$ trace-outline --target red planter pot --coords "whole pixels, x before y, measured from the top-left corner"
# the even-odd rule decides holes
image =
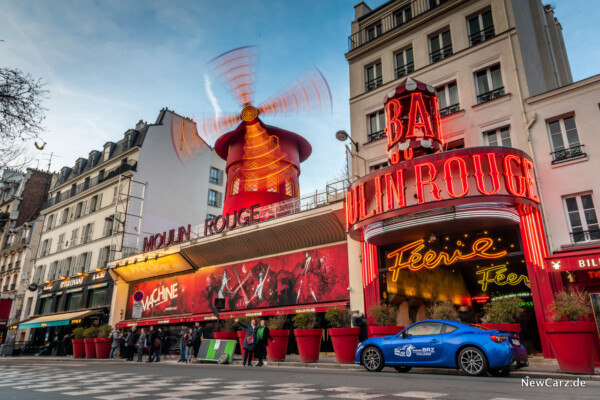
[[[358,337],[360,333],[360,327],[354,327],[352,328],[334,328],[328,329],[328,333],[331,338],[337,363],[344,364],[350,364],[354,362],[356,349],[358,345]]]
[[[246,335],[246,331],[245,330],[243,331],[237,331],[236,333],[238,340],[242,357],[243,359],[245,352],[245,350],[243,346],[244,342],[244,339]]]
[[[310,363],[318,362],[322,333],[323,329],[294,329],[294,335],[295,335],[301,362]]]
[[[84,339],[72,339],[73,355],[74,358],[85,358],[86,354],[85,350]]]
[[[377,337],[381,337],[395,335],[402,331],[404,328],[404,326],[367,326],[368,338]]]
[[[594,336],[596,333],[595,323],[590,321],[579,321],[577,322],[556,322],[544,323],[544,327],[560,368],[564,372],[586,374],[594,374]]]
[[[96,358],[100,359],[104,359],[109,357],[111,349],[111,339],[109,338],[96,338],[98,339],[94,339],[95,343],[95,348]]]
[[[521,333],[521,327],[519,323],[483,323],[481,324],[476,324],[479,326],[486,327],[484,328],[490,329],[494,329],[502,331]]]
[[[290,331],[288,330],[270,330],[270,334],[271,338],[268,344],[267,349],[267,356],[269,361],[284,361],[286,356],[289,339]]]
[[[95,338],[87,338],[83,339],[85,347],[85,350],[86,358],[96,358]]]
[[[215,339],[226,340],[235,340],[237,339],[237,335],[236,332],[214,332],[213,335]]]

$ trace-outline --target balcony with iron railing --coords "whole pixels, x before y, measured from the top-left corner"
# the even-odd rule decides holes
[[[560,162],[583,157],[587,156],[582,150],[583,144],[579,144],[563,149],[557,150],[551,153],[553,159],[552,164],[558,163]]]
[[[451,105],[440,109],[439,112],[440,112],[440,116],[443,117],[457,112],[460,111],[460,106],[457,102],[456,104]]]
[[[395,73],[396,79],[400,78],[414,72],[414,62],[410,62],[406,64],[401,66],[400,66],[395,69]]]
[[[348,51],[351,51],[391,31],[404,25],[409,21],[418,17],[432,10],[448,0],[442,0],[415,0],[407,2],[397,2],[402,6],[387,13],[378,20],[371,23],[348,37]],[[376,34],[373,34],[373,26],[377,26]],[[399,12],[402,12],[402,18],[398,18]]]
[[[98,175],[96,177],[78,185],[74,188],[68,191],[55,196],[45,201],[42,206],[42,210],[48,208],[77,195],[102,183],[110,179],[128,171],[136,171],[137,165],[137,161],[130,161],[106,172],[102,177]]]
[[[600,228],[597,228],[584,231],[576,231],[570,233],[572,243],[579,243],[600,240]]]
[[[430,59],[430,63],[434,63],[446,58],[452,55],[453,53],[452,44],[443,47],[439,49],[429,53]]]
[[[386,134],[384,130],[379,130],[381,131],[372,132],[368,134],[368,142],[371,142],[386,137]]]
[[[475,32],[469,36],[470,45],[472,46],[494,37],[495,35],[495,30],[493,25],[482,30]]]
[[[382,77],[378,77],[371,80],[365,82],[365,91],[369,91],[379,87],[383,85]]]
[[[505,95],[505,92],[504,87],[501,87],[481,94],[477,96],[477,104],[481,104],[495,99],[497,98]]]

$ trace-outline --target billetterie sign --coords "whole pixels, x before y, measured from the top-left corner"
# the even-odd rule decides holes
[[[347,229],[351,232],[361,226],[400,214],[444,206],[444,202],[451,204],[497,201],[538,204],[540,201],[536,193],[533,163],[525,153],[516,149],[482,147],[456,150],[424,156],[405,161],[377,171],[353,183],[350,187],[345,202]],[[497,196],[494,201],[491,196]]]

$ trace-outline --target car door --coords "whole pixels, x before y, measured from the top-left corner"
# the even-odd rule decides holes
[[[393,359],[396,363],[409,365],[424,364],[434,364],[441,356],[443,348],[443,340],[441,334],[442,324],[438,322],[429,322],[425,321],[420,323],[415,324],[404,331],[393,340]]]

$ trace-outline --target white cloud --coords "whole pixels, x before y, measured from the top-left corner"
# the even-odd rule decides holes
[[[219,105],[218,101],[213,92],[212,89],[211,85],[212,83],[208,75],[204,73],[204,77],[206,93],[210,101],[215,112],[215,118],[219,118],[222,114],[222,110]]]

